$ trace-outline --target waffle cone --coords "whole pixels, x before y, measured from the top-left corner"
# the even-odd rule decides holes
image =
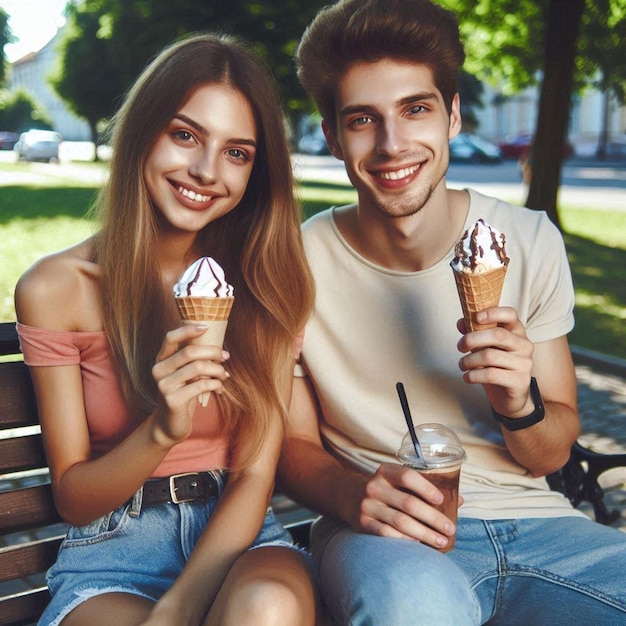
[[[508,264],[508,258],[504,266],[490,271],[478,274],[469,274],[453,270],[454,275],[466,325],[468,331],[492,328],[498,324],[478,324],[475,320],[475,314],[487,308],[498,306]]]
[[[227,321],[234,301],[234,297],[210,297],[182,296],[175,298],[178,308],[180,316],[183,320],[198,321]]]
[[[223,347],[229,317],[235,297],[207,297],[183,296],[175,298],[180,316],[185,324],[195,324],[200,323],[207,328],[205,332],[190,342],[196,345],[207,345]],[[202,406],[207,407],[211,392],[205,392],[200,395],[198,399]]]

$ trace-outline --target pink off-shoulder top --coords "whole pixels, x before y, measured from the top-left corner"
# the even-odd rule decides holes
[[[92,452],[95,458],[105,454],[131,433],[138,424],[136,417],[130,414],[122,395],[118,376],[114,368],[106,335],[103,331],[81,332],[49,330],[28,326],[18,323],[17,328],[25,363],[30,367],[79,366],[82,378],[85,409],[91,440]],[[207,408],[197,402],[192,432],[189,438],[173,447],[155,471],[152,477],[160,477],[178,473],[226,468],[229,460],[228,439],[216,401],[212,393]]]

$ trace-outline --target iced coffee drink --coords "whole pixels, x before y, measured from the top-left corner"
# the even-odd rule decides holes
[[[456,526],[458,509],[459,482],[461,465],[465,458],[465,454],[460,441],[454,432],[440,424],[423,424],[415,428],[425,466],[421,466],[416,455],[412,440],[408,433],[404,438],[397,456],[402,463],[418,471],[441,491],[444,497],[443,504],[434,507],[448,517]],[[439,551],[446,552],[452,550],[455,544],[456,535],[449,538],[448,544]]]

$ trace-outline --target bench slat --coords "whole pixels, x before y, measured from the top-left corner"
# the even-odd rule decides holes
[[[55,562],[59,547],[65,535],[58,535],[25,544],[16,544],[0,549],[0,580],[10,580],[25,577],[44,572]]]
[[[20,626],[26,624],[36,623],[50,600],[50,596],[47,588],[41,588],[34,591],[30,591],[5,598],[0,598],[0,624],[10,624],[14,626]]]
[[[0,492],[0,531],[4,533],[16,531],[59,522],[61,519],[55,508],[50,484],[46,484],[17,490]]]
[[[15,323],[11,322],[5,322],[0,325],[0,355],[20,354],[19,343],[16,330]]]
[[[38,417],[33,388],[27,366],[22,362],[2,363],[0,370],[0,388],[2,392],[0,396],[0,429],[5,429],[38,424]]]
[[[41,436],[37,434],[11,439],[0,440],[0,474],[34,469],[47,468],[47,463]]]

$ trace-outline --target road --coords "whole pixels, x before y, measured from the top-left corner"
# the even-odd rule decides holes
[[[602,164],[597,162],[572,159],[565,162],[562,173],[562,183],[560,189],[560,201],[571,206],[606,208],[614,210],[626,210],[626,162],[622,162]],[[522,204],[526,197],[526,188],[522,182],[516,161],[507,161],[495,165],[482,165],[451,163],[446,179],[450,187],[456,188],[471,187],[484,193]],[[294,164],[297,177],[315,181],[329,181],[349,184],[343,165],[332,156],[320,156],[294,155]]]
[[[560,202],[572,206],[607,208],[614,210],[626,210],[626,162],[602,163],[574,158],[565,162],[562,172],[562,183],[560,189]],[[451,163],[447,177],[448,184],[455,188],[471,187],[484,193],[522,204],[526,197],[526,190],[521,178],[516,162],[506,161],[500,164],[484,165]],[[86,142],[62,142],[60,154],[60,162],[51,164],[23,163],[25,170],[18,172],[0,172],[0,184],[21,183],[29,179],[56,176],[98,184],[102,181],[102,174],[96,167],[82,165],[81,161],[89,161],[93,154],[93,144]],[[349,183],[342,163],[331,156],[314,156],[295,154],[293,160],[296,178],[324,182]],[[0,162],[15,162],[15,153],[11,151],[0,151]],[[102,147],[103,156],[107,157],[107,147]]]

